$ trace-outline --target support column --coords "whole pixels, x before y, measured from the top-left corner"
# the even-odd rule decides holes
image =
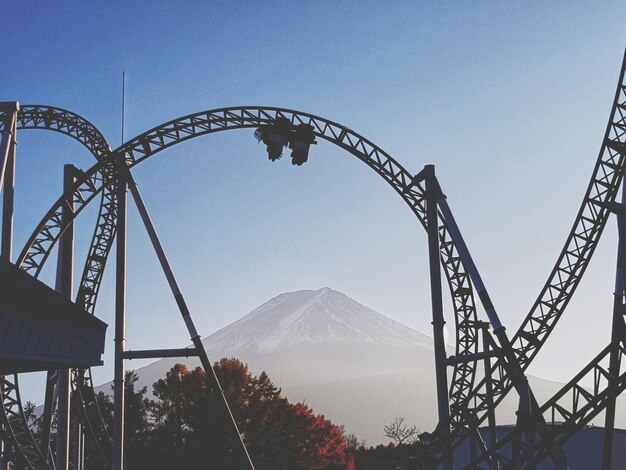
[[[0,256],[10,261],[12,256],[13,212],[14,171],[15,165],[17,118],[17,113],[19,110],[19,102],[7,102],[5,103],[0,103],[0,111],[7,112],[4,123],[4,128],[0,141],[0,189],[4,188],[1,243],[0,250]],[[0,470],[7,470],[9,463],[9,458],[8,454],[9,450],[5,445],[4,441],[0,439]]]
[[[0,470],[8,470],[9,468],[9,461],[10,459],[9,454],[9,450],[8,446],[5,445],[4,441],[0,439]],[[3,425],[2,430],[5,433],[5,429]]]
[[[495,450],[497,443],[495,412],[495,407],[493,402],[492,379],[492,369],[490,356],[486,355],[484,359],[484,365],[486,386],[487,404],[488,427],[489,441],[489,450]],[[483,349],[485,352],[489,352],[492,346],[487,324],[482,324],[482,335]],[[497,454],[489,457],[489,470],[498,470],[499,465],[497,459]]]
[[[436,380],[439,423],[437,427],[438,435],[444,442],[449,442],[450,436],[450,420],[446,361],[447,357],[445,348],[444,329],[445,323],[443,311],[441,280],[440,249],[438,225],[438,211],[437,200],[441,192],[435,177],[434,165],[427,165],[424,170],[426,171],[425,188],[427,203],[426,217],[427,227],[432,309]],[[453,470],[453,460],[451,452],[444,457],[442,464],[442,470]]]
[[[4,162],[3,193],[2,235],[1,252],[1,256],[10,261],[12,257],[13,216],[14,208],[15,165],[16,151],[16,122],[14,119],[11,131],[11,136]]]
[[[528,419],[524,421],[533,428],[536,424],[545,424],[545,418],[538,412],[539,407],[525,375],[518,361],[505,329],[499,318],[480,275],[463,239],[443,193],[438,189],[439,193],[437,203],[451,237],[482,303],[493,329],[494,334],[498,341],[503,360],[502,364],[505,368],[510,379],[519,396],[527,397],[528,406],[523,409],[519,409],[518,413],[529,413]],[[556,470],[567,470],[567,459],[562,447],[555,444],[551,456]],[[429,165],[424,168],[425,174],[430,174]],[[526,435],[530,436],[535,432],[529,430]],[[436,179],[432,170],[432,178],[436,184]]]
[[[76,175],[78,171],[74,166],[69,164],[64,166],[64,204],[62,214],[62,225],[68,224],[60,239],[57,272],[56,289],[62,296],[71,301],[73,296],[73,275],[74,225],[72,219],[74,208],[73,188]],[[56,470],[69,470],[70,403],[70,369],[60,369],[58,373],[57,385],[58,391],[57,425]]]
[[[625,292],[624,277],[626,266],[626,247],[624,238],[626,237],[626,223],[623,211],[626,206],[626,177],[622,182],[622,193],[621,206],[617,212],[618,238],[618,245],[614,292],[613,315],[612,321],[611,342],[612,348],[609,361],[610,389],[616,386],[615,382],[620,370],[618,345],[623,340],[624,332],[623,328],[624,322],[624,296]],[[605,424],[603,442],[602,470],[611,470],[612,461],[616,403],[616,394],[610,394],[607,400],[607,405],[605,411]]]
[[[6,113],[2,135],[0,142],[0,189],[3,187],[6,166],[9,159],[9,155],[11,148],[15,146],[16,138],[17,114],[19,110],[19,102],[2,102],[0,105],[0,111],[5,112]]]
[[[72,470],[83,470],[83,463],[82,461],[83,449],[82,447],[84,439],[84,435],[82,425],[78,416],[73,419],[72,434]]]
[[[127,234],[126,223],[127,213],[126,174],[121,174],[117,182],[117,225],[116,280],[115,327],[114,386],[114,414],[112,470],[124,470],[124,399],[125,375],[123,354],[125,350],[125,325],[126,303],[126,240]],[[127,172],[126,167],[120,171]]]
[[[54,409],[56,408],[57,398],[56,393],[57,371],[48,371],[47,375],[46,386],[44,401],[44,409],[42,417],[41,442],[41,451],[47,463],[51,461],[52,456],[50,452],[50,440]]]
[[[475,432],[470,433],[468,440],[469,451],[470,457],[470,461],[473,461],[478,457],[477,450],[478,445],[476,437],[476,433],[478,433],[477,429],[473,431]]]
[[[6,448],[3,441],[1,439],[0,441],[0,470],[8,470],[8,464],[9,466],[7,451],[6,453]]]

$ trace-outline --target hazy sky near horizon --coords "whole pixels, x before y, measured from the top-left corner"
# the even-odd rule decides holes
[[[270,105],[302,110],[342,123],[369,138],[415,174],[428,163],[434,164],[445,193],[505,325],[513,332],[525,316],[555,262],[582,200],[605,130],[625,46],[626,11],[622,2],[198,2],[69,2],[53,4],[26,0],[2,3],[5,20],[0,48],[0,100],[60,106],[86,117],[101,130],[113,148],[120,144],[121,74],[126,71],[126,134],[127,139],[163,122],[197,111],[236,105]],[[235,131],[196,139],[167,150],[137,167],[134,173],[202,335],[207,336],[282,292],[329,286],[425,334],[431,334],[426,235],[410,211],[382,179],[356,159],[323,141],[312,149],[307,165],[292,168],[288,156],[272,165],[249,131]],[[571,306],[531,369],[536,376],[565,381],[608,342],[616,246],[615,226],[611,223]],[[182,347],[189,341],[135,210],[130,208],[127,348]],[[19,133],[16,222],[16,252],[61,190],[62,164],[70,162],[86,169],[94,162],[82,146],[58,134],[25,130]],[[110,324],[107,339],[110,353],[113,337],[111,262],[97,314]],[[79,222],[76,255],[81,266],[95,215],[95,206]],[[112,364],[95,372],[101,381],[110,380]],[[43,278],[49,280],[54,268],[51,262]]]

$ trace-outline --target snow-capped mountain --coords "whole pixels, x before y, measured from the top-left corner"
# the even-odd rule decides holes
[[[318,290],[305,290],[280,294],[228,326],[203,339],[209,358],[214,361],[224,357],[235,357],[246,363],[255,375],[265,370],[273,381],[292,402],[305,401],[318,413],[324,414],[338,424],[344,424],[348,430],[371,443],[384,441],[382,428],[400,414],[426,430],[435,424],[434,371],[432,342],[430,338],[355,301],[344,294],[326,287]],[[197,358],[167,359],[137,369],[141,384],[149,388],[177,362],[184,362],[189,368],[200,364]],[[98,390],[109,392],[111,384],[103,384]]]
[[[326,287],[316,291],[306,290],[282,294],[272,299],[232,324],[210,336],[207,343],[213,349],[262,353],[270,353],[279,351],[286,347],[311,344],[328,345],[347,345],[351,344],[375,346],[403,347],[419,345],[431,349],[431,339],[362,305],[341,293]]]
[[[256,373],[266,370],[275,383],[286,391],[291,387],[351,378],[358,378],[409,372],[420,364],[432,371],[432,342],[430,338],[364,306],[343,294],[327,287],[317,290],[306,290],[280,294],[228,326],[202,340],[212,361],[224,357],[235,357],[247,363],[252,371]],[[156,380],[178,360],[164,359],[140,369],[141,383],[150,386]],[[195,357],[182,360],[190,367],[200,364]]]
[[[252,373],[257,374],[264,370],[291,402],[305,401],[317,413],[323,414],[337,424],[344,424],[346,429],[372,445],[384,442],[383,426],[393,421],[396,416],[403,416],[408,423],[417,425],[421,430],[432,430],[436,423],[436,401],[432,339],[381,314],[332,289],[323,288],[318,290],[305,290],[278,295],[230,325],[203,339],[209,358],[214,361],[224,357],[235,357],[248,364]],[[141,385],[147,385],[149,390],[176,362],[182,362],[191,368],[200,364],[196,357],[175,359],[163,359],[137,370]],[[540,402],[550,397],[560,388],[561,384],[531,377],[531,385]],[[511,394],[497,410],[500,423],[514,423],[517,399]],[[110,383],[97,388],[106,392],[110,391]],[[624,426],[626,420],[618,418],[618,426]]]

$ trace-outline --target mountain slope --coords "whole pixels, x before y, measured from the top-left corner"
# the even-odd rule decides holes
[[[274,382],[286,391],[291,387],[351,378],[407,373],[418,369],[430,377],[434,370],[430,338],[366,307],[341,293],[328,288],[316,290],[306,290],[282,294],[272,299],[230,325],[203,339],[209,357],[214,360],[224,357],[235,357],[247,363],[252,371],[256,373],[266,370]],[[176,359],[163,359],[140,369],[141,383],[149,386],[177,361]],[[177,360],[192,366],[200,365],[196,358]]]
[[[403,347],[417,345],[429,348],[431,342],[429,338],[362,305],[350,298],[329,288],[323,288],[317,291],[305,290],[283,294],[272,299],[232,324],[210,336],[211,347],[242,351],[254,351],[260,353],[269,353],[288,347],[305,344],[355,344],[393,346]],[[252,336],[250,330],[255,331]]]
[[[318,413],[323,414],[370,444],[384,443],[383,426],[403,415],[408,423],[415,424],[422,430],[432,430],[436,423],[436,403],[432,339],[377,312],[332,289],[324,288],[317,290],[306,290],[282,294],[272,299],[228,326],[202,340],[212,361],[225,357],[235,357],[248,364],[251,372],[257,374],[265,370],[273,381],[292,402],[305,401]],[[163,359],[137,370],[140,384],[149,388],[177,362],[182,362],[193,368],[200,364],[196,357],[175,359]],[[543,402],[558,390],[562,384],[531,377],[530,382],[539,401]],[[511,393],[496,412],[501,423],[515,423],[516,398]],[[105,384],[98,389],[108,392],[111,385]],[[618,418],[618,426],[626,425],[626,420]]]

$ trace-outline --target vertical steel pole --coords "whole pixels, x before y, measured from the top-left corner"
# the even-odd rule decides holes
[[[439,189],[439,194],[437,203],[447,227],[450,235],[479,296],[493,329],[494,334],[498,340],[502,352],[505,359],[503,363],[518,394],[527,396],[529,405],[526,409],[533,419],[545,424],[545,419],[538,411],[539,407],[533,394],[529,387],[527,379],[520,366],[505,328],[501,323],[494,306],[455,221],[444,196]],[[560,446],[554,444],[554,449],[551,455],[556,470],[567,469],[567,460],[566,455]],[[528,431],[529,436],[535,431]],[[433,170],[433,179],[436,180]],[[533,425],[531,420],[528,425]]]
[[[449,442],[450,426],[447,373],[446,368],[446,355],[444,333],[445,320],[443,314],[441,278],[439,232],[438,227],[438,211],[437,200],[441,192],[435,177],[434,165],[428,165],[424,168],[426,172],[425,187],[427,202],[426,218],[427,226],[432,308],[436,379],[439,422],[437,428],[439,435],[445,442]],[[453,463],[452,452],[448,452],[444,458],[442,465],[443,470],[453,470]]]
[[[15,144],[16,138],[17,113],[19,110],[19,102],[4,102],[0,104],[0,111],[6,112],[4,127],[0,141],[0,188],[1,190],[4,183],[5,172],[11,149]]]
[[[626,267],[626,247],[624,241],[626,234],[625,216],[618,210],[617,214],[618,236],[618,245],[614,292],[613,315],[612,321],[611,342],[612,348],[609,361],[610,389],[614,388],[616,379],[619,374],[619,344],[623,337],[622,329],[624,310],[624,296],[625,292],[624,275]],[[613,443],[616,403],[616,394],[610,394],[607,400],[607,405],[605,411],[605,424],[603,440],[603,447],[602,470],[611,470],[613,450]],[[622,182],[622,188],[621,211],[626,207],[626,177]]]
[[[57,402],[56,389],[57,377],[57,371],[49,371],[47,374],[46,387],[44,401],[44,410],[42,415],[41,436],[41,451],[47,463],[51,461],[52,456],[50,452],[50,440],[53,417],[53,413]]]
[[[62,223],[67,226],[60,239],[56,290],[68,300],[72,300],[73,282],[74,226],[72,219],[74,208],[73,186],[77,169],[72,165],[64,165],[64,204],[62,212]],[[58,374],[57,442],[56,449],[56,470],[69,470],[70,402],[70,369],[60,369]]]
[[[8,456],[6,452],[5,447],[4,441],[0,439],[0,470],[8,470]]]
[[[76,441],[77,443],[77,433],[78,421],[76,416],[73,416],[72,418],[70,436],[70,460],[72,464],[72,470],[76,470],[77,454]]]
[[[468,443],[470,456],[470,461],[474,461],[477,457],[477,450],[478,444],[476,440],[475,434],[479,432],[477,428],[474,432],[470,433],[470,435],[468,439]]]
[[[493,402],[492,379],[492,370],[491,361],[489,355],[486,355],[484,359],[484,365],[486,385],[487,406],[488,422],[489,446],[490,450],[495,450],[497,443],[496,431],[495,410]],[[482,333],[483,349],[485,352],[489,352],[491,339],[488,330],[488,324],[484,323],[482,327]],[[498,466],[497,457],[489,457],[489,466],[490,470],[497,470]]]
[[[10,188],[5,190],[3,202],[3,217],[0,255],[10,261],[12,256],[13,212],[13,198],[15,154],[16,138],[17,114],[20,104],[16,103],[4,103],[0,104],[0,109],[7,112],[4,124],[4,128],[0,141],[0,190],[3,185]],[[8,449],[5,445],[4,441],[0,438],[0,470],[4,470],[8,468],[9,462]],[[6,166],[10,167],[9,175],[6,174]],[[9,184],[4,184],[5,179],[12,182]]]
[[[81,422],[79,418],[75,417],[73,420],[72,433],[73,448],[72,457],[72,470],[83,470],[82,461],[82,457],[83,451],[82,447],[84,435]]]
[[[0,470],[8,470],[9,466],[9,457],[8,446],[6,446],[4,442],[1,438],[0,441]],[[1,429],[3,431],[3,435],[6,430],[4,426],[3,425]]]
[[[1,256],[10,261],[12,257],[13,218],[14,208],[15,167],[16,151],[16,121],[13,119],[13,126],[11,130],[11,141],[9,145],[4,164],[5,170],[3,180],[3,205],[2,228],[2,233]]]
[[[79,456],[80,460],[80,470],[83,470],[85,467],[85,433],[81,431],[80,451],[81,449],[80,454]]]
[[[79,465],[79,469],[82,470],[85,468],[85,432],[81,432],[80,439],[80,444]]]
[[[124,168],[117,182],[117,226],[116,281],[115,328],[114,391],[114,418],[112,470],[123,470],[124,464],[124,401],[125,375],[123,354],[125,350],[125,325],[126,303],[126,242],[127,234],[126,223],[127,213],[126,168]]]

